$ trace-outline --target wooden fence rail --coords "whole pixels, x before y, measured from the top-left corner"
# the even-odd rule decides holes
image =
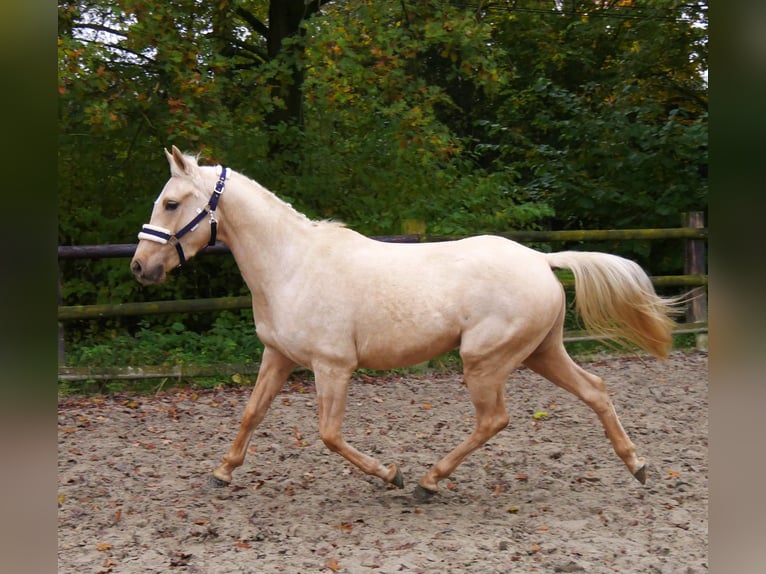
[[[58,380],[63,381],[106,380],[183,379],[206,377],[229,377],[234,374],[245,375],[256,375],[261,364],[252,362],[236,364],[188,365],[161,365],[130,367],[85,367],[59,366],[58,371]],[[674,331],[674,335],[693,334],[698,335],[707,331],[706,323],[687,323],[678,326]],[[603,336],[592,335],[584,331],[567,331],[565,342],[575,342],[605,340]]]
[[[675,333],[696,333],[698,346],[705,346],[707,327],[705,245],[708,235],[700,212],[684,215],[683,227],[655,229],[535,231],[515,231],[496,234],[518,241],[530,243],[543,242],[676,239],[685,240],[685,275],[650,277],[656,287],[689,287],[694,298],[686,317],[686,323],[679,325]],[[248,296],[109,304],[58,306],[58,322],[123,316],[231,310],[250,308],[252,297]],[[63,331],[60,327],[59,340],[59,380],[170,378],[214,376],[225,372],[247,374],[254,372],[255,365],[230,365],[154,367],[107,367],[103,368],[69,367],[63,365]],[[137,244],[116,244],[108,245],[58,246],[59,260],[83,259],[128,258],[134,254]],[[456,240],[460,237],[423,234],[408,234],[392,236],[372,236],[376,240],[399,243],[414,243]],[[599,339],[584,332],[573,331],[565,333],[565,341],[595,340]],[[203,249],[199,254],[226,254],[231,252],[221,243]],[[572,280],[563,280],[565,287],[573,286]]]
[[[535,231],[509,231],[495,234],[521,242],[546,242],[631,240],[684,239],[707,240],[708,230],[703,227],[680,227],[678,228],[589,230]],[[137,244],[116,244],[106,245],[58,246],[58,259],[91,259],[133,257]],[[373,239],[386,242],[404,243],[437,242],[455,240],[462,237],[456,236],[421,234],[408,234],[389,236],[372,236]],[[229,248],[218,242],[216,245],[203,248],[199,254],[221,254],[230,253]]]
[[[213,312],[217,311],[249,309],[251,305],[251,295],[225,297],[128,303],[61,306],[58,309],[58,319],[62,321],[145,315],[176,313]],[[707,277],[703,275],[677,275],[673,276],[655,276],[650,278],[655,287],[666,287],[675,286],[700,288],[707,285]],[[574,280],[561,280],[565,287],[574,287]]]
[[[179,313],[243,309],[251,307],[249,296],[201,299],[88,305],[58,306],[58,320],[63,321],[150,314]],[[639,239],[684,239],[704,244],[707,237],[707,229],[700,227],[681,227],[658,229],[536,231],[514,231],[497,234],[517,241],[532,242],[597,241]],[[136,244],[58,246],[58,257],[63,260],[78,259],[129,258],[135,252]],[[696,261],[696,265],[685,269],[685,275],[651,277],[656,287],[678,286],[693,287],[703,287],[707,285],[703,256]],[[451,236],[418,234],[391,236],[372,236],[376,240],[400,243],[412,243],[455,240],[460,237]],[[203,249],[200,254],[226,254],[231,252],[221,243]],[[697,217],[696,222],[702,221]]]

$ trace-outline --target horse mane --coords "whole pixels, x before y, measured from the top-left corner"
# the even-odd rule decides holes
[[[292,204],[284,200],[268,189],[253,179],[244,174],[229,168],[230,173],[240,176],[249,185],[261,191],[264,198],[276,206],[280,207],[285,211],[297,219],[316,227],[339,228],[346,227],[345,223],[331,219],[313,220],[301,212],[295,209]],[[184,160],[192,165],[199,167],[200,152],[194,155],[183,153]],[[196,173],[192,173],[191,177],[196,180]]]
[[[291,203],[287,202],[271,191],[253,179],[242,173],[231,170],[231,172],[236,174],[244,179],[246,183],[262,192],[263,197],[268,201],[273,204],[280,207],[285,211],[289,213],[296,218],[315,227],[341,228],[346,226],[345,223],[331,219],[313,220],[293,207]]]

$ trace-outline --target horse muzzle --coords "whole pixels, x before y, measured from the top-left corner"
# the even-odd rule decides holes
[[[138,259],[135,258],[131,261],[130,268],[133,274],[136,278],[138,282],[144,285],[155,284],[163,282],[165,278],[165,271],[162,265],[156,265],[147,269]]]

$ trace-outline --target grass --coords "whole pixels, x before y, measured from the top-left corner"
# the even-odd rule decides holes
[[[246,313],[222,312],[209,332],[199,333],[189,330],[180,322],[161,329],[143,323],[135,335],[115,334],[106,340],[86,339],[69,349],[67,366],[104,367],[134,365],[194,365],[239,364],[259,362],[262,355],[262,346],[253,332],[252,320]],[[128,392],[138,394],[152,394],[169,387],[181,387],[208,389],[220,386],[251,386],[255,380],[255,374],[232,373],[226,376],[187,378],[168,377],[159,379],[60,381],[58,387],[59,397],[78,395],[113,395]],[[580,363],[633,352],[619,349],[608,343],[587,341],[566,343],[568,352]],[[399,373],[456,372],[461,370],[462,364],[458,351],[453,351],[419,365],[394,371]],[[695,347],[695,337],[692,333],[674,337],[674,349],[691,349]],[[377,371],[359,370],[370,375],[376,375]]]
[[[87,337],[68,346],[66,365],[74,367],[112,367],[148,365],[155,366],[237,364],[259,362],[264,348],[255,335],[251,315],[246,312],[226,312],[219,313],[211,328],[202,334],[186,328],[183,323],[177,322],[165,327],[154,326],[144,321],[135,334],[114,333],[109,336]],[[140,393],[155,392],[172,380],[172,386],[190,386],[202,388],[212,388],[222,384],[249,384],[250,380],[240,376],[233,376],[227,379],[223,377],[212,377],[189,379],[166,378],[162,379],[59,381],[59,395],[86,394],[113,394],[128,391]]]

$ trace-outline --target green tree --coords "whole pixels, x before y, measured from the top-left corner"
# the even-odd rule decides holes
[[[561,13],[532,12],[510,13],[495,27],[500,41],[508,47],[510,59],[521,64],[498,102],[498,114],[487,124],[498,160],[517,164],[525,173],[525,184],[547,199],[556,211],[556,227],[585,227],[676,226],[680,211],[704,208],[707,189],[707,89],[701,73],[706,67],[706,29],[698,24],[706,21],[707,3],[621,2],[567,2]]]
[[[216,162],[225,159],[232,165],[268,164],[269,150],[281,143],[272,127],[297,120],[300,86],[283,80],[292,76],[296,56],[282,53],[281,46],[300,33],[299,21],[315,12],[321,2],[202,2],[198,0],[145,1],[91,0],[79,2],[59,1],[59,240],[61,244],[131,243],[152,202],[168,175],[160,151],[172,143]],[[224,262],[222,271],[211,271],[222,263],[200,259],[189,273],[151,294],[131,281],[124,261],[65,263],[64,299],[68,302],[87,303],[174,296],[214,296],[242,290],[232,261]]]
[[[423,220],[429,232],[464,234],[540,227],[569,228],[676,226],[679,211],[705,209],[707,192],[707,86],[701,73],[707,68],[707,2],[654,0],[381,1],[225,0],[59,0],[59,237],[61,244],[130,243],[168,175],[161,149],[171,144],[247,173],[313,217],[340,219],[368,234],[399,233],[405,219]],[[63,268],[65,302],[80,303],[234,294],[244,291],[232,260],[198,258],[168,285],[148,291],[133,282],[124,261],[67,263]],[[678,266],[668,247],[635,244],[614,246],[624,254],[639,256],[654,272]]]
[[[487,50],[492,44],[492,26],[473,10],[447,3],[359,2],[331,4],[322,15],[307,22],[306,53],[308,62],[304,87],[306,120],[299,137],[303,140],[301,167],[286,186],[316,212],[354,222],[367,233],[399,233],[403,219],[425,220],[431,232],[464,234],[533,226],[550,211],[545,204],[535,201],[516,183],[508,170],[485,170],[476,162],[471,135],[474,107],[478,109],[504,85],[502,48]]]

